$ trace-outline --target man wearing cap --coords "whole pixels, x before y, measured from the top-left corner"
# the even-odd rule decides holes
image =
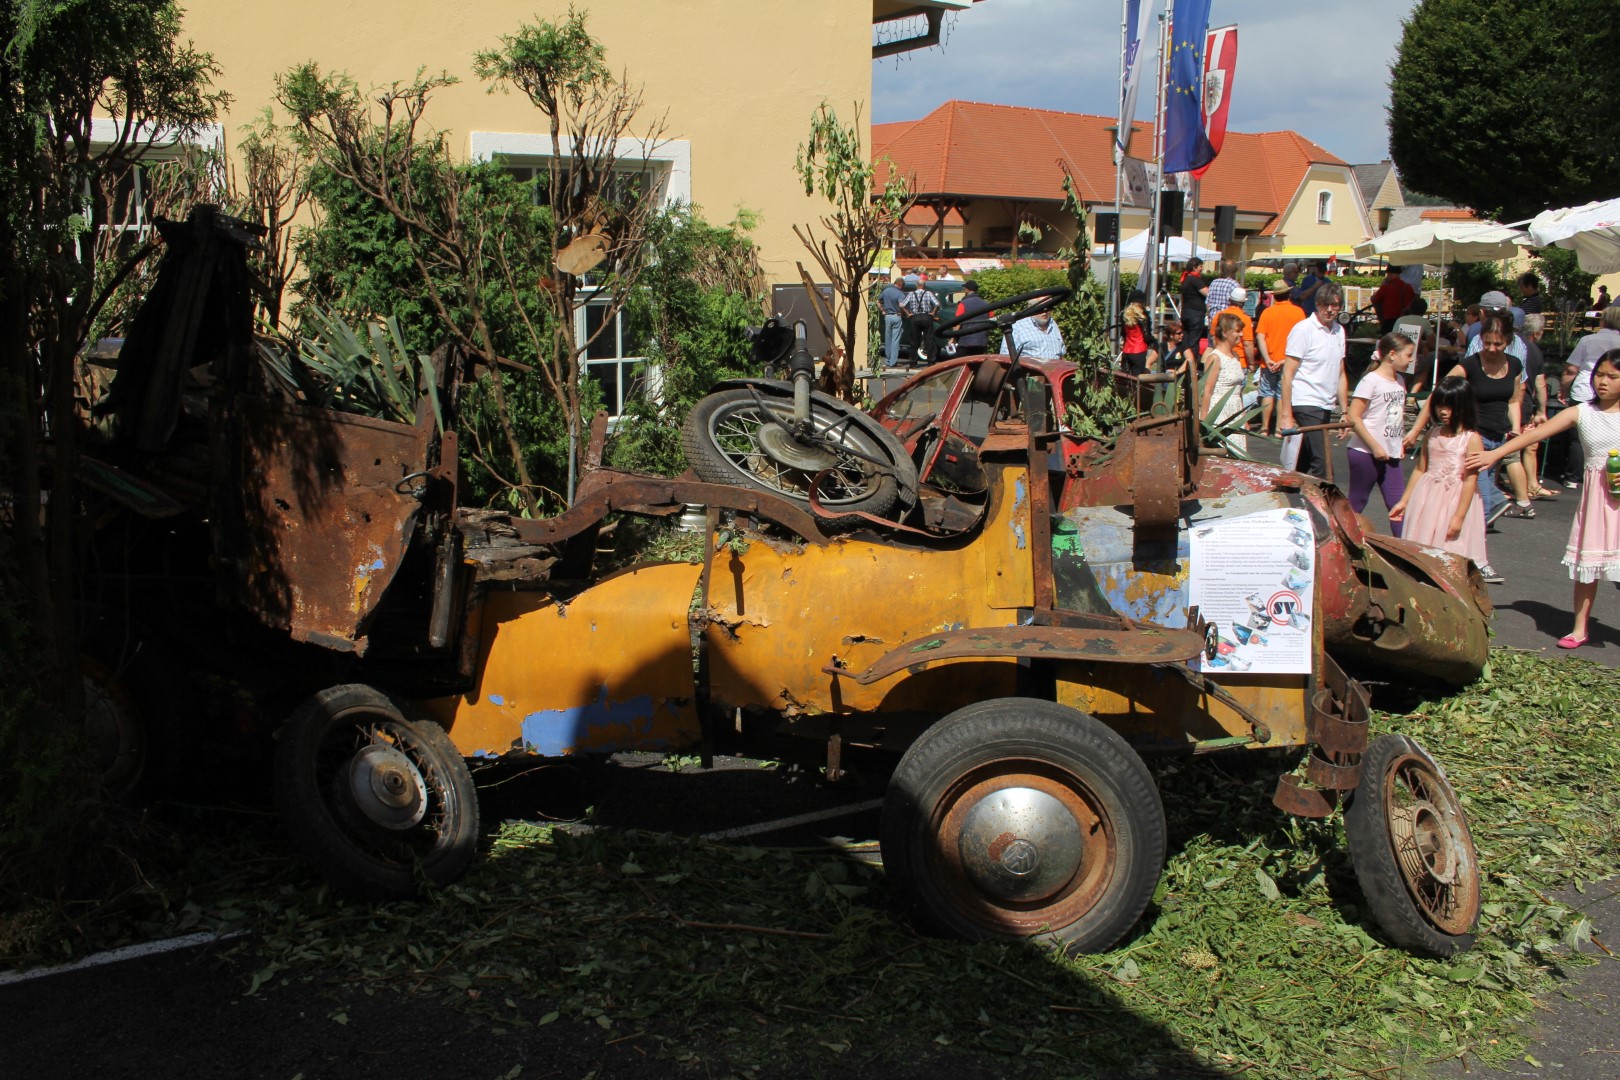
[[[1305,316],[1304,311],[1291,300],[1292,285],[1284,277],[1273,280],[1269,290],[1274,302],[1261,313],[1256,328],[1255,340],[1261,365],[1258,382],[1261,407],[1261,433],[1269,433],[1272,429],[1273,410],[1281,394],[1281,378],[1289,333]]]
[[[1348,407],[1349,389],[1344,364],[1346,337],[1336,318],[1342,307],[1342,289],[1335,281],[1320,281],[1313,294],[1315,314],[1296,323],[1287,338],[1279,410],[1279,429],[1326,425],[1336,404],[1342,415]],[[1284,438],[1282,457],[1283,468],[1305,472],[1322,480],[1326,477],[1326,444],[1322,430]]]
[[[1510,306],[1508,297],[1500,291],[1490,291],[1481,296],[1480,305],[1483,311],[1495,311],[1512,316],[1516,333],[1507,344],[1506,353],[1520,360],[1522,366],[1528,358],[1524,342],[1516,332],[1522,328],[1525,314],[1522,309]],[[1469,343],[1464,355],[1476,355],[1481,349],[1479,333],[1482,322],[1476,321],[1469,328]]]
[[[1238,348],[1237,355],[1246,371],[1254,369],[1259,362],[1256,346],[1254,323],[1244,308],[1248,297],[1247,291],[1240,284],[1230,289],[1227,298],[1227,306],[1215,313],[1217,322],[1219,314],[1232,314],[1238,318],[1243,325],[1242,340]]]
[[[979,295],[978,286],[974,279],[968,279],[963,282],[964,295],[955,308],[954,317],[958,319],[970,318],[982,315],[992,306]],[[988,327],[986,329],[964,334],[956,339],[955,355],[959,356],[983,354],[986,350],[988,341]]]

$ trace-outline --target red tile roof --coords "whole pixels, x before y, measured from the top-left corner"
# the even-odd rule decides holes
[[[1432,208],[1421,211],[1420,220],[1439,221],[1473,221],[1480,220],[1472,209],[1456,208]]]
[[[1065,170],[1074,177],[1082,202],[1112,204],[1114,196],[1114,172],[1110,152],[1110,117],[963,101],[949,101],[920,120],[873,125],[873,154],[880,161],[879,180],[886,179],[885,156],[911,180],[912,190],[921,195],[1060,201]],[[1263,236],[1275,229],[1312,163],[1348,167],[1348,163],[1292,131],[1257,133],[1227,132],[1222,152],[1202,179],[1201,202],[1207,206],[1232,204],[1242,212],[1271,216]],[[1131,155],[1151,160],[1153,125],[1140,121],[1132,126]]]

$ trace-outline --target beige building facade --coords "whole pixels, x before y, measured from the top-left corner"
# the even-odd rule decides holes
[[[809,6],[722,0],[683,0],[678,5],[619,1],[576,4],[593,36],[605,47],[609,69],[644,88],[644,112],[633,131],[643,133],[662,122],[663,138],[646,146],[629,139],[621,149],[631,159],[643,156],[663,181],[666,199],[694,203],[711,223],[725,224],[746,210],[759,218],[755,238],[772,281],[794,281],[802,247],[791,231],[793,224],[813,221],[823,208],[805,195],[794,171],[795,156],[816,106],[825,101],[846,118],[858,103],[866,116],[871,89],[873,0],[828,0]],[[570,6],[561,0],[500,0],[476,4],[423,0],[288,0],[275,4],[243,4],[233,0],[189,0],[184,32],[221,65],[220,85],[234,100],[222,123],[227,145],[274,97],[276,76],[310,59],[326,71],[347,73],[363,90],[442,69],[461,81],[436,93],[424,120],[449,135],[452,150],[469,159],[499,159],[518,167],[542,165],[550,147],[543,116],[519,93],[489,93],[472,71],[475,52],[495,48],[524,22],[566,19]]]

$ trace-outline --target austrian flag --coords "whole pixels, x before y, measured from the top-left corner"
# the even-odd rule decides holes
[[[1205,51],[1202,111],[1206,137],[1213,152],[1210,163],[1221,150],[1226,130],[1237,55],[1237,26],[1233,24],[1208,31]],[[1200,178],[1209,167],[1209,162],[1193,171],[1193,175]]]

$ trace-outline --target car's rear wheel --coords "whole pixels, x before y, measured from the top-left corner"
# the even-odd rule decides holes
[[[1140,758],[1120,736],[1093,718],[1045,700],[1000,699],[971,705],[945,717],[911,745],[895,772],[885,802],[882,830],[884,864],[896,893],[923,925],[966,940],[1043,937],[1072,954],[1107,949],[1127,933],[1149,903],[1163,865],[1166,823],[1154,781]]]

